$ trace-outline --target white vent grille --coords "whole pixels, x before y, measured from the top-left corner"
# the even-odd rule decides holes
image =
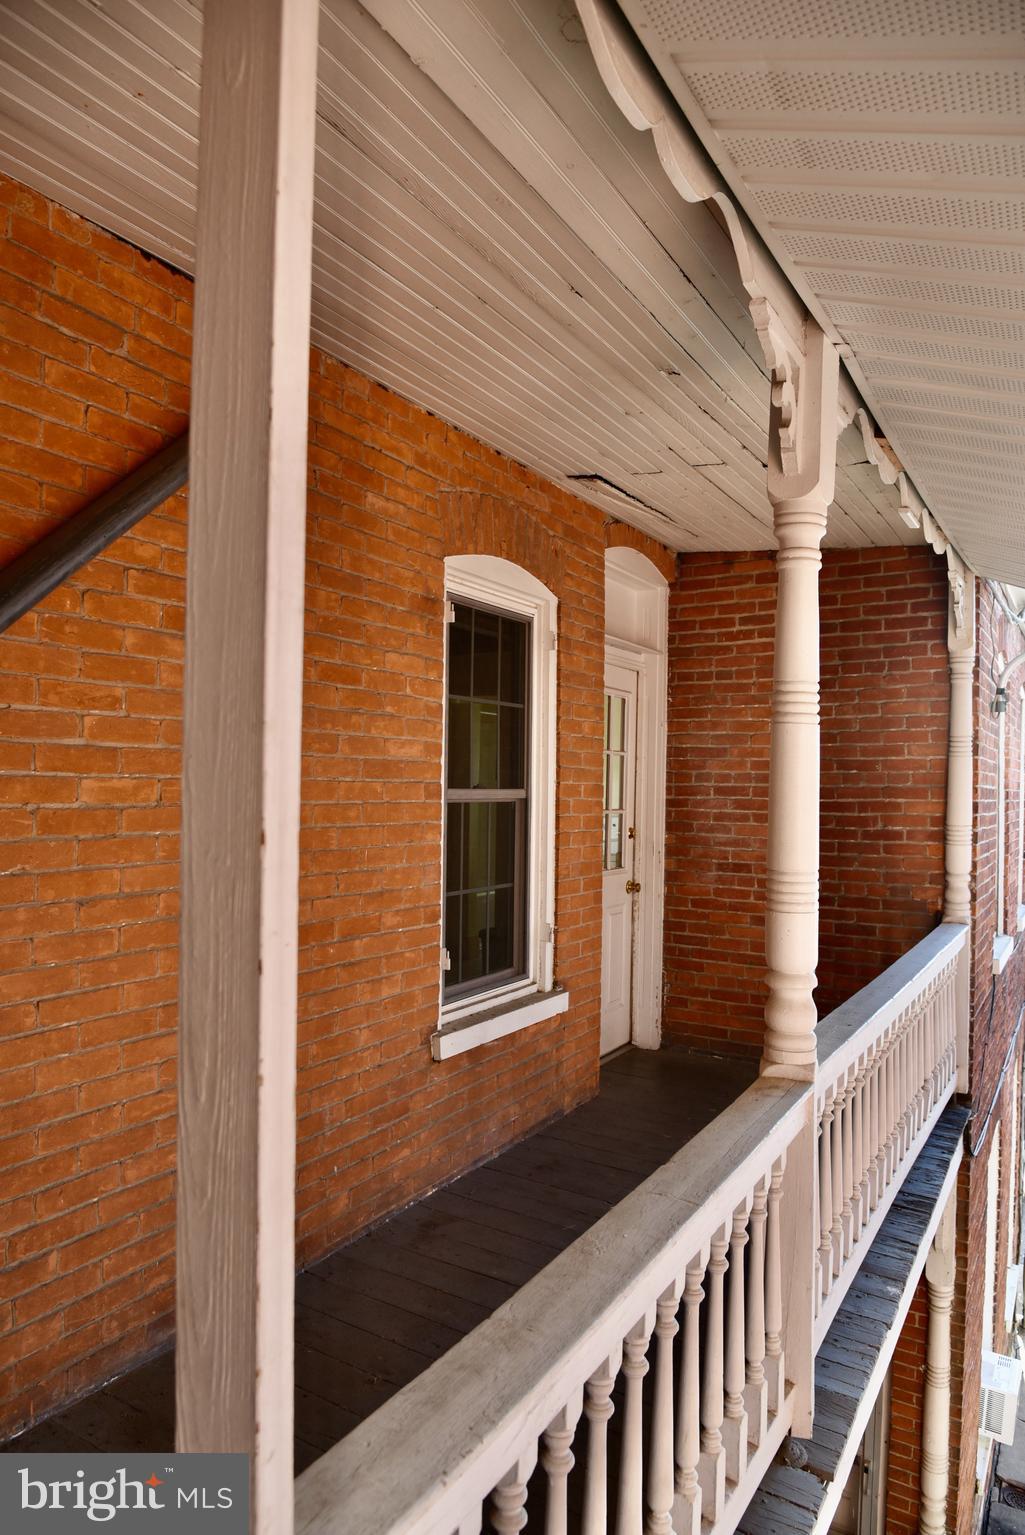
[[[924,72],[868,68],[832,69],[767,69],[754,65],[748,70],[689,66],[685,50],[673,58],[711,122],[724,117],[799,115],[817,115],[834,122],[841,117],[878,117],[889,123],[906,116],[922,119],[1006,118],[1020,116],[1025,110],[1025,74],[996,65],[990,68],[937,68]]]
[[[1012,280],[1025,278],[1025,249],[1008,246],[966,245],[933,241],[912,241],[893,238],[850,235],[809,234],[792,232],[788,236],[788,250],[801,262],[839,262],[852,269],[872,265],[933,269],[982,276],[1005,276]]]
[[[984,410],[988,424],[995,418],[1007,421],[1025,422],[1025,404],[997,399],[988,399],[983,402],[976,398],[939,390],[935,392],[897,386],[887,385],[877,389],[877,396],[881,401],[886,400],[898,405],[911,405],[923,408],[970,415]]]
[[[924,303],[961,308],[988,308],[1025,312],[1025,288],[1004,287],[1000,288],[977,284],[931,281],[910,276],[906,278],[881,274],[811,269],[806,274],[820,293],[839,293],[849,297],[853,292],[886,300]],[[902,328],[908,327],[909,318],[906,313],[902,319]]]
[[[1025,366],[1025,360],[1016,348],[1010,356],[1002,356],[991,346],[985,347],[900,336],[864,332],[857,336],[855,343],[859,357],[888,358],[902,357],[940,364],[973,366],[985,371],[998,367],[1020,368]],[[873,363],[873,375],[877,365]]]
[[[828,223],[879,226],[891,225],[903,230],[911,226],[957,233],[984,231],[1008,234],[1020,239],[1023,221],[1022,201],[998,197],[953,196],[925,193],[868,193],[827,190],[791,191],[760,189],[759,202],[770,218],[799,224]]]
[[[830,314],[835,323],[856,330],[869,324],[874,328],[887,331],[936,332],[951,336],[964,336],[972,339],[1000,342],[1016,347],[1025,345],[1025,322],[967,315],[934,313],[929,315],[909,316],[906,310],[861,305],[848,302],[838,302],[830,304]]]
[[[943,178],[978,181],[994,177],[1014,181],[1025,179],[1025,144],[1013,139],[1004,140],[966,137],[950,140],[890,136],[870,139],[831,134],[820,139],[791,134],[773,136],[723,128],[720,135],[738,166],[744,170],[787,168],[862,176],[903,177],[908,179]]]
[[[1001,392],[1011,395],[1025,395],[1025,375],[1019,378],[995,377],[992,372],[975,372],[953,368],[941,370],[926,365],[879,358],[873,364],[873,378],[896,380],[908,383],[939,383],[967,388]]]
[[[747,0],[720,0],[714,5],[683,5],[680,0],[648,0],[644,10],[666,43],[685,39],[722,42],[758,39],[766,34],[766,18],[771,15],[772,37],[841,39],[926,37],[933,35],[956,38],[1013,34],[1020,25],[1020,12],[1014,0],[902,0],[898,6],[891,0],[864,0],[855,7],[841,0],[776,0],[769,12]]]

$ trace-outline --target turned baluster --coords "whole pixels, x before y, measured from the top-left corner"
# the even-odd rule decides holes
[[[584,1415],[588,1423],[588,1439],[582,1527],[584,1535],[607,1535],[607,1438],[608,1422],[614,1411],[611,1395],[622,1357],[622,1351],[620,1347],[604,1361],[586,1383],[584,1390]]]
[[[748,1417],[750,1439],[757,1445],[764,1440],[767,1427],[767,1392],[765,1368],[765,1231],[767,1216],[767,1180],[763,1179],[755,1187],[749,1221],[749,1242],[746,1296],[747,1309],[746,1332],[746,1371],[745,1404]]]
[[[833,1249],[832,1240],[832,1147],[833,1091],[827,1089],[820,1124],[819,1151],[819,1180],[820,1238],[818,1252],[822,1300],[826,1298],[831,1290]]]
[[[584,1400],[582,1390],[578,1390],[546,1429],[542,1437],[541,1464],[547,1476],[547,1490],[545,1535],[568,1535],[567,1487],[569,1474],[575,1462],[571,1447]]]
[[[652,1313],[641,1318],[625,1337],[622,1371],[625,1383],[619,1491],[617,1506],[616,1535],[643,1535],[643,1419],[642,1415],[643,1379],[649,1368],[646,1355],[655,1319]]]
[[[655,1335],[656,1339],[654,1389],[652,1395],[652,1420],[649,1444],[649,1462],[646,1480],[647,1514],[645,1527],[646,1535],[674,1535],[672,1517],[675,1488],[673,1401],[673,1340],[679,1329],[676,1317],[681,1287],[674,1283],[659,1299],[656,1310]]]
[[[725,1457],[721,1430],[724,1416],[724,1276],[728,1267],[726,1256],[729,1244],[726,1228],[722,1227],[712,1239],[707,1274],[707,1290],[701,1412],[701,1452],[699,1460],[699,1478],[701,1482],[703,1518],[713,1523],[721,1517],[725,1499]]]
[[[700,1446],[700,1306],[704,1296],[702,1283],[704,1266],[699,1260],[687,1267],[683,1301],[683,1340],[676,1419],[676,1470],[675,1485],[679,1501],[677,1509],[677,1535],[698,1535],[701,1528],[702,1497],[698,1469]]]
[[[781,1411],[785,1390],[785,1366],[782,1342],[783,1319],[782,1295],[781,1205],[785,1158],[780,1158],[773,1167],[768,1194],[766,1235],[765,1316],[766,1323],[765,1346],[766,1355],[765,1364],[770,1411],[777,1414]]]
[[[725,1386],[723,1435],[727,1479],[737,1483],[747,1468],[748,1424],[744,1393],[746,1383],[745,1362],[745,1327],[746,1323],[744,1257],[747,1235],[748,1208],[746,1203],[735,1209],[730,1240],[728,1284],[728,1306],[726,1330]]]
[[[854,1092],[854,1166],[855,1172],[852,1205],[853,1222],[852,1241],[857,1244],[868,1218],[868,1158],[865,1124],[867,1105],[866,1061],[862,1059],[856,1069]]]
[[[536,1445],[520,1457],[501,1480],[492,1493],[491,1523],[497,1535],[517,1535],[527,1523],[526,1503],[528,1482],[537,1460]]]
[[[854,1101],[856,1094],[855,1082],[850,1080],[845,1091],[842,1124],[842,1174],[843,1200],[841,1218],[843,1259],[849,1258],[853,1243],[854,1219],[853,1202],[855,1186],[854,1161]]]
[[[885,1067],[886,1095],[886,1184],[888,1188],[896,1172],[898,1162],[897,1153],[897,1117],[896,1102],[897,1050],[898,1036],[896,1026],[891,1029],[887,1049]]]
[[[882,1043],[878,1038],[872,1048],[872,1072],[868,1078],[868,1155],[868,1204],[874,1211],[882,1197],[882,1174],[884,1170],[884,1157],[882,1153]]]
[[[844,1203],[843,1184],[844,1155],[843,1140],[844,1108],[847,1094],[842,1082],[837,1088],[831,1130],[832,1139],[831,1154],[832,1188],[831,1194],[832,1216],[831,1239],[833,1276],[838,1276],[842,1268],[844,1255],[843,1236],[843,1207]]]

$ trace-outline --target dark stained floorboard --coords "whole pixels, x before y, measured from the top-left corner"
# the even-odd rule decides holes
[[[736,1099],[754,1077],[754,1065],[668,1049],[652,1052],[629,1050],[605,1063],[597,1097],[344,1246],[298,1276],[296,1294],[296,1471],[302,1470],[469,1332]],[[171,1449],[174,1441],[174,1352],[167,1352],[103,1387],[3,1447],[12,1450],[126,1451]]]

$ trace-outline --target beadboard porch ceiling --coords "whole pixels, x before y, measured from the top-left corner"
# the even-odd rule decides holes
[[[669,186],[648,137],[627,126],[599,78],[571,0],[328,0],[322,8],[314,258],[314,342],[420,404],[679,550],[773,547],[764,471],[768,386],[727,237],[705,208],[684,205]],[[12,0],[0,5],[0,167],[134,243],[188,271],[193,263],[201,25],[201,7],[189,0]],[[900,521],[896,488],[882,486],[854,427],[841,438],[837,494],[826,543],[839,547],[918,543],[922,535]],[[971,424],[980,442],[1018,430],[1009,418]]]
[[[978,573],[1020,583],[1025,565],[1025,11],[1017,0],[821,0],[620,0],[622,9],[731,189],[828,334],[841,343],[850,369],[931,509]]]

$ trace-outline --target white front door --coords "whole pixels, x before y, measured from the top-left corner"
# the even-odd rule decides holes
[[[635,799],[638,683],[637,672],[611,665],[606,667],[603,818],[602,829],[603,909],[601,1050],[605,1054],[631,1041],[636,880],[635,875]]]

